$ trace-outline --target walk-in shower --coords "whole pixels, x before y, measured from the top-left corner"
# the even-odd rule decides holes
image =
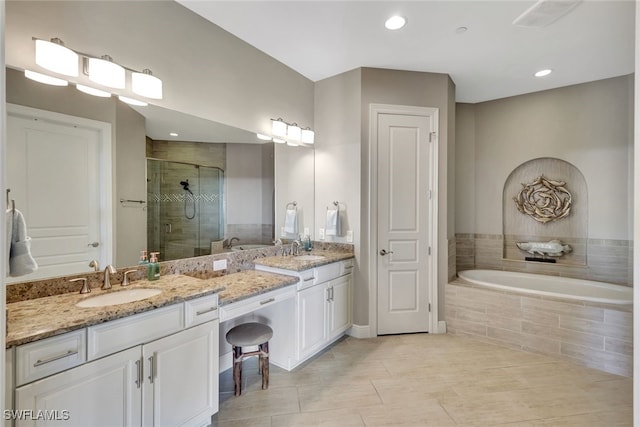
[[[164,261],[210,254],[212,241],[222,240],[224,232],[224,205],[223,201],[224,173],[221,169],[186,163],[154,159],[147,159],[147,207],[148,251],[160,251],[160,259]]]

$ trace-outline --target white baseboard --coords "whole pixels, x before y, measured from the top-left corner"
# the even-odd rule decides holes
[[[232,368],[233,366],[233,351],[232,353],[231,351],[226,353],[219,356],[219,371],[220,373]]]
[[[369,325],[359,325],[353,324],[349,330],[347,331],[347,335],[358,339],[371,338],[370,327]]]
[[[446,321],[439,321],[438,324],[438,332],[436,332],[440,334],[444,334],[447,332],[447,328]]]

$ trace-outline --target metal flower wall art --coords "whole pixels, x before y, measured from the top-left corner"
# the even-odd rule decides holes
[[[567,184],[562,181],[551,180],[542,175],[530,183],[521,185],[523,187],[516,197],[513,198],[517,208],[521,213],[528,215],[537,221],[544,224],[549,222],[554,221],[567,217],[570,213],[572,201],[572,196],[565,186]]]

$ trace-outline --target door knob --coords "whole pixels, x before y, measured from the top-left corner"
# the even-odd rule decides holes
[[[94,247],[94,248],[98,247],[100,243],[96,241],[96,242],[89,243],[88,246]]]
[[[392,251],[386,251],[385,249],[381,249],[383,250],[380,250],[379,254],[382,256],[384,256],[388,254],[392,254],[394,252]]]

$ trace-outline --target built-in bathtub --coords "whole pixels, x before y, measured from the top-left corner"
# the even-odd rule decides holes
[[[633,288],[601,282],[579,279],[545,275],[516,272],[492,270],[466,270],[458,273],[458,277],[470,283],[480,286],[496,289],[507,290],[532,295],[539,295],[581,301],[612,304],[633,304]]]
[[[609,372],[631,377],[633,364],[632,319],[633,288],[593,281],[515,272],[487,270],[470,270],[457,273],[459,277],[445,286],[445,317],[448,332],[460,335],[465,335],[514,348],[558,357]]]

